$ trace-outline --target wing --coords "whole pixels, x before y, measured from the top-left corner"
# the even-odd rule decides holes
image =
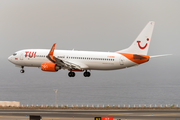
[[[83,70],[89,67],[85,65],[81,63],[80,62],[78,66],[78,63],[75,63],[71,61],[72,62],[64,60],[58,58],[54,56],[53,55],[56,43],[54,44],[53,45],[49,53],[46,57],[52,62],[55,63],[62,68],[70,69],[77,70]]]
[[[54,59],[56,64],[59,66],[69,69],[79,70],[83,70],[80,66],[74,63],[67,61],[57,58],[54,56],[53,57]]]

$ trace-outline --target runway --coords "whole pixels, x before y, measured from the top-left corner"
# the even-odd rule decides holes
[[[27,120],[29,119],[29,115],[38,115],[42,116],[42,119],[45,120],[94,120],[94,117],[113,116],[114,120],[120,119],[123,120],[155,120],[153,119],[160,120],[180,120],[180,111],[178,110],[0,110],[0,120],[15,120],[13,119],[20,120]]]

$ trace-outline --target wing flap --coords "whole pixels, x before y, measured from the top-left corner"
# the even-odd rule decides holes
[[[60,58],[52,57],[54,58],[56,62],[55,63],[59,66],[64,67],[69,69],[82,70],[83,70],[80,66],[74,63],[67,61],[59,59]]]

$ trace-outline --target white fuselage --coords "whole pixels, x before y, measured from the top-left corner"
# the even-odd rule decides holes
[[[76,64],[80,65],[83,70],[111,70],[120,69],[136,65],[138,64],[131,61],[122,55],[115,52],[97,52],[83,51],[65,50],[55,50],[54,52],[54,56],[62,60],[63,60]],[[41,64],[45,62],[51,62],[50,60],[46,58],[50,50],[46,49],[27,49],[23,50],[16,52],[16,56],[15,54],[10,56],[8,59],[13,63],[18,66],[38,67],[41,67]],[[66,69],[68,68],[64,68],[62,69]]]

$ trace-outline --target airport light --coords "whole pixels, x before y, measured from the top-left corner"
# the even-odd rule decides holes
[[[54,89],[55,95],[55,108],[57,105],[57,96],[56,96],[58,89]]]

